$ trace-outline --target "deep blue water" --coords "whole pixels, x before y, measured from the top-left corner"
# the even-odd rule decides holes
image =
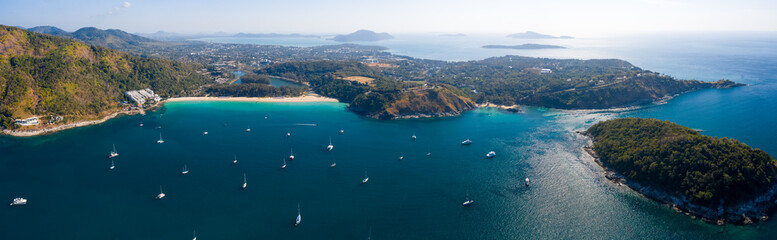
[[[749,38],[666,36],[625,41],[609,39],[610,48],[593,44],[546,55],[550,57],[615,57],[625,59],[639,66],[678,77],[711,80],[725,78],[750,84],[742,88],[698,91],[681,95],[664,104],[619,111],[568,111],[528,107],[524,114],[509,114],[493,109],[479,109],[451,118],[381,121],[366,119],[347,111],[342,103],[247,103],[201,102],[173,103],[148,115],[122,117],[100,125],[74,129],[51,135],[27,138],[0,137],[0,198],[9,201],[16,196],[28,197],[30,204],[20,207],[0,207],[0,239],[187,239],[196,229],[199,239],[366,239],[370,228],[375,239],[772,239],[777,236],[775,220],[752,226],[715,226],[692,219],[605,180],[598,169],[580,149],[588,141],[574,133],[604,119],[633,116],[671,120],[713,136],[734,138],[773,155],[777,154],[777,112],[777,45],[771,36],[754,35]],[[121,156],[115,158],[117,168],[111,171],[106,156],[115,142]],[[296,157],[283,171],[279,167],[293,146]],[[292,226],[299,202],[304,222],[298,227]],[[460,207],[467,192],[476,202],[469,208]],[[168,197],[154,200],[161,184]],[[331,153],[323,150],[331,137],[335,148]],[[182,177],[179,170],[186,163],[192,172]],[[499,154],[493,160],[483,157],[491,149]],[[248,189],[240,190],[244,172],[248,180]],[[531,188],[521,186],[525,177],[533,179]],[[475,143],[464,147],[458,143],[470,137]],[[366,168],[370,181],[364,185],[360,184]],[[160,131],[166,143],[155,144]],[[328,168],[331,160],[338,162],[336,168]],[[466,47],[455,51],[466,55]],[[419,140],[409,139],[414,132]],[[234,155],[240,162],[231,164]]]

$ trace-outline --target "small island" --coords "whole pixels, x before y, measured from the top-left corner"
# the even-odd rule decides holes
[[[514,49],[524,50],[545,49],[565,49],[565,47],[555,45],[533,44],[523,44],[519,45],[487,45],[483,46],[483,48],[496,49]]]
[[[338,35],[331,39],[338,42],[352,42],[357,41],[361,42],[372,41],[379,41],[384,40],[391,39],[395,38],[389,34],[384,32],[382,33],[378,33],[368,30],[359,30],[350,34],[342,35]]]
[[[626,185],[650,198],[666,204],[678,211],[682,211],[708,222],[745,224],[766,220],[768,212],[775,207],[777,196],[777,163],[765,152],[750,147],[734,139],[705,136],[692,129],[667,121],[653,119],[625,118],[596,123],[584,133],[593,139],[593,147],[585,148],[605,170],[607,178]]]

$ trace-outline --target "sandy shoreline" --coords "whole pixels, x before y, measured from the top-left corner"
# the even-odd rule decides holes
[[[172,98],[164,100],[163,99],[163,103],[170,102],[178,102],[201,101],[217,101],[240,102],[338,102],[337,99],[325,97],[318,95],[309,94],[304,96],[298,97],[184,97]]]

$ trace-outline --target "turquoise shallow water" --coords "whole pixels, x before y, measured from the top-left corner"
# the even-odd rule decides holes
[[[188,239],[196,229],[199,239],[365,239],[371,226],[373,239],[772,239],[777,236],[775,220],[753,226],[714,226],[685,216],[606,181],[597,168],[580,149],[588,141],[574,133],[602,120],[630,116],[660,118],[703,130],[704,134],[738,139],[773,155],[777,154],[777,127],[774,123],[777,92],[774,43],[768,40],[748,41],[751,47],[730,44],[734,41],[675,42],[668,47],[646,46],[601,52],[621,56],[647,68],[682,77],[712,80],[723,77],[750,84],[742,88],[693,92],[676,97],[665,104],[620,111],[564,111],[529,107],[524,114],[509,114],[493,109],[479,109],[451,118],[381,121],[366,119],[347,111],[342,103],[251,103],[197,102],[173,103],[148,115],[122,117],[99,125],[74,129],[50,135],[27,138],[0,137],[0,200],[9,201],[17,195],[30,199],[28,206],[0,208],[0,239]],[[114,142],[120,154],[112,171],[107,156]],[[283,171],[279,168],[293,146],[296,157]],[[299,202],[303,220],[300,227],[292,227]],[[460,207],[468,191],[476,203],[468,208]],[[161,184],[168,197],[154,200]],[[323,150],[331,137],[335,148],[331,153]],[[248,180],[248,189],[240,190],[244,172]],[[179,174],[184,163],[192,171],[186,176]],[[522,184],[525,177],[532,178],[532,186],[526,189]],[[487,160],[484,155],[493,149],[499,155]],[[475,144],[461,147],[460,141],[470,138]],[[365,168],[371,180],[362,186]],[[161,131],[166,143],[155,144]],[[333,159],[337,161],[336,168],[328,168]],[[234,154],[240,162],[231,164]],[[415,132],[417,142],[409,137]]]

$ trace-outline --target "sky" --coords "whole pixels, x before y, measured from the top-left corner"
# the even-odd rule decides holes
[[[237,32],[260,33],[346,33],[361,29],[393,33],[508,33],[534,31],[554,35],[593,36],[607,36],[638,33],[669,32],[777,31],[777,1],[771,0],[532,0],[383,0],[321,0],[313,1],[291,0],[197,0],[178,1],[162,0],[130,0],[124,1],[98,0],[0,0],[0,24],[27,27],[46,25],[58,27],[70,31],[89,26],[105,29],[119,29],[133,33],[149,33],[159,31],[186,33]]]

